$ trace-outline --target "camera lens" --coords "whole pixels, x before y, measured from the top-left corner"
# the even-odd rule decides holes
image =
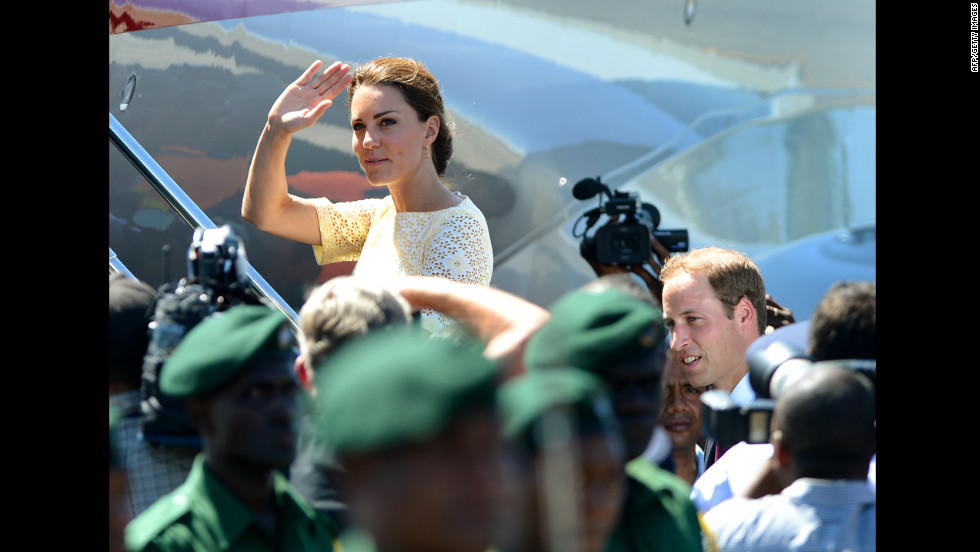
[[[595,239],[598,263],[636,264],[644,262],[649,254],[649,232],[644,226],[630,223],[605,226],[596,231]]]
[[[790,344],[782,341],[774,341],[764,349],[752,353],[748,358],[750,383],[759,398],[768,398],[775,397],[773,387],[780,388],[785,383],[782,378],[793,373],[790,368],[798,365],[790,361],[795,359],[803,361],[803,365],[809,365],[812,361],[806,354]],[[780,378],[776,378],[776,373],[781,370]]]
[[[617,249],[625,252],[629,252],[635,250],[637,242],[636,241],[635,236],[629,235],[621,236],[616,240],[614,245]]]

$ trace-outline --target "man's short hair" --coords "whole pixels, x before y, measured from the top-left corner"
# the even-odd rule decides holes
[[[312,291],[299,312],[300,349],[310,367],[315,367],[331,352],[351,338],[363,335],[372,329],[394,323],[410,322],[412,310],[406,300],[397,293],[382,286],[365,282],[350,276],[338,276],[320,285]]]
[[[766,294],[764,281],[760,271],[753,261],[743,253],[718,247],[704,247],[669,257],[660,271],[659,280],[665,284],[670,279],[680,273],[705,274],[715,296],[723,305],[729,318],[733,317],[734,309],[743,296],[752,304],[756,312],[757,326],[760,335],[764,334],[767,325]]]
[[[840,281],[831,286],[819,301],[810,317],[807,340],[808,353],[817,360],[838,359],[876,359],[876,283],[867,281]]]
[[[823,361],[810,369],[778,398],[775,405],[773,425],[780,435],[779,440],[793,459],[801,476],[828,479],[840,479],[867,472],[868,464],[875,448],[875,389],[868,379],[837,361]]]
[[[149,345],[149,324],[153,318],[156,299],[155,292],[147,285],[119,273],[111,272],[109,276],[109,378],[111,382],[122,383],[133,389],[140,389],[143,360]]]

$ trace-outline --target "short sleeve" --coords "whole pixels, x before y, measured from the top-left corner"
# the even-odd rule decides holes
[[[368,199],[337,203],[332,202],[326,198],[316,198],[314,202],[322,244],[312,246],[317,263],[321,265],[338,262],[357,260],[378,209],[382,206],[383,199]]]

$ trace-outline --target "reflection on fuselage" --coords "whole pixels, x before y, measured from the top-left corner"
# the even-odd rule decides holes
[[[811,236],[875,223],[875,15],[872,7],[838,1],[787,6],[777,0],[702,6],[687,26],[677,6],[631,0],[619,10],[547,0],[486,3],[424,0],[259,16],[109,35],[109,110],[218,225],[231,224],[245,243],[250,263],[297,310],[307,286],[350,270],[350,265],[317,267],[309,247],[262,233],[240,219],[240,205],[247,167],[269,106],[284,86],[316,58],[357,63],[378,55],[404,55],[425,62],[439,79],[457,124],[456,150],[448,176],[486,213],[497,260],[492,284],[544,305],[593,276],[570,232],[575,218],[596,203],[575,200],[561,183],[597,176],[614,188],[635,191],[662,211],[662,228],[688,228],[693,246],[716,244],[743,250],[761,261]],[[110,246],[133,272],[154,286],[186,275],[185,253],[192,233],[110,145]],[[346,106],[341,100],[315,127],[295,136],[286,167],[293,194],[351,199],[385,192],[368,186],[351,151]],[[772,275],[770,293],[798,312],[808,312],[827,279],[874,278],[874,239],[849,262],[830,262],[804,246],[805,260],[793,259],[793,266],[820,264],[827,274],[819,282]],[[135,73],[136,91],[122,112],[120,95]],[[854,30],[845,41],[826,30],[844,26]]]

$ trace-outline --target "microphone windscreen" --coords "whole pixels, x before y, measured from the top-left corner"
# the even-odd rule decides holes
[[[577,182],[573,188],[573,196],[579,200],[584,200],[593,197],[602,190],[602,184],[596,180],[591,178],[587,178]]]

